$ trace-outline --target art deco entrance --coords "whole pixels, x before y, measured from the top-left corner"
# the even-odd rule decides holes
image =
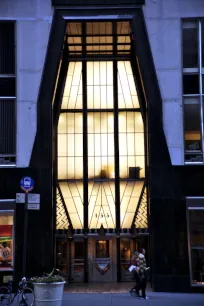
[[[115,21],[71,22],[67,23],[63,54],[60,64],[53,107],[58,108],[58,123],[56,133],[56,157],[55,163],[56,175],[57,205],[57,237],[67,232],[68,226],[72,233],[71,241],[67,248],[69,272],[74,281],[111,282],[119,280],[129,280],[130,276],[127,267],[130,263],[131,256],[136,246],[131,238],[139,233],[147,233],[147,199],[145,120],[145,108],[141,104],[138,92],[139,84],[136,59],[134,55],[134,47],[130,21]],[[103,238],[99,233],[102,228],[104,232]]]

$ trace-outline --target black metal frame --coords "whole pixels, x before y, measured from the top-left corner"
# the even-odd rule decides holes
[[[33,153],[31,161],[31,165],[36,166],[34,165],[42,164],[46,167],[50,168],[51,160],[48,156],[51,157],[50,152],[50,147],[51,143],[42,149],[40,144],[44,143],[45,139],[47,139],[46,135],[51,134],[52,128],[52,121],[50,120],[51,116],[47,115],[52,112],[52,108],[50,102],[52,99],[54,91],[57,72],[61,55],[65,30],[66,24],[67,16],[74,15],[79,17],[84,15],[84,11],[73,9],[71,11],[60,9],[55,10],[49,44],[48,49],[43,77],[43,81],[41,86],[40,93],[38,101],[38,120],[37,133],[35,141]],[[123,7],[122,9],[117,7],[118,8],[114,8],[114,14],[119,16],[118,17],[120,21],[120,16],[129,15],[131,20],[136,16],[135,20],[138,28],[138,23],[142,23],[140,25],[144,31],[144,23],[142,16],[141,8],[135,8],[135,9]],[[86,11],[86,16],[93,15],[110,15],[110,9],[104,8],[101,12],[101,9],[98,10],[95,8]],[[55,198],[53,198],[53,213],[56,209]],[[119,249],[117,246],[117,258],[119,258]],[[51,89],[47,92],[47,86]],[[53,233],[55,232],[55,227],[53,226]],[[86,59],[84,58],[80,59],[80,61]],[[119,233],[117,230],[117,234],[119,237]],[[118,215],[116,220],[119,220]],[[54,226],[55,223],[55,219],[53,223]],[[144,39],[147,39],[146,35]],[[120,278],[118,274],[118,280]],[[115,56],[115,61],[117,58]],[[53,215],[55,218],[55,213]],[[135,30],[138,32],[138,29]],[[143,44],[145,43],[143,40]],[[46,108],[46,112],[44,111]]]

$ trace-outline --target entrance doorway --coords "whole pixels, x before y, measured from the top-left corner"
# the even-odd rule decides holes
[[[117,281],[117,277],[116,254],[116,237],[109,237],[101,238],[92,236],[94,237],[88,237],[88,249],[89,281],[92,282],[115,282]]]
[[[129,271],[128,268],[130,267],[131,263],[131,258],[134,251],[136,250],[135,245],[135,241],[129,238],[121,238],[120,245],[120,259],[121,277],[121,281],[131,281],[132,279],[132,275]]]
[[[74,282],[83,282],[84,280],[84,239],[82,238],[76,238],[73,242],[71,246],[71,271],[72,277]]]
[[[67,22],[63,51],[54,101],[54,105],[56,109],[55,150],[55,190],[57,198],[56,221],[56,230],[68,236],[67,251],[68,273],[74,282],[104,282],[131,281],[132,277],[128,270],[131,260],[132,254],[136,249],[136,243],[132,237],[139,231],[143,233],[147,231],[148,225],[146,162],[146,137],[145,110],[140,99],[138,86],[139,78],[133,40],[132,31],[132,23],[126,19],[101,21],[96,20],[89,21]],[[102,228],[105,235],[98,235]],[[71,237],[68,233],[68,227],[71,231]]]
[[[97,235],[93,236],[88,236],[88,262],[86,267],[85,264],[85,239],[82,237],[75,237],[71,240],[64,237],[64,239],[57,240],[57,259],[56,264],[57,268],[66,273],[70,281],[74,283],[80,283],[84,282],[85,269],[88,269],[88,282],[93,283],[108,283],[117,282],[117,247],[116,236],[107,236],[101,237]],[[132,255],[137,250],[143,247],[146,251],[146,258],[147,266],[149,266],[149,259],[148,236],[139,236],[135,238],[129,237],[122,237],[120,240],[120,278],[121,282],[132,282],[132,275],[128,269],[131,264]]]

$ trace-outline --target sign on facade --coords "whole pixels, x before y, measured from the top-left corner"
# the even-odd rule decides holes
[[[32,194],[28,194],[28,204],[40,204],[40,194],[36,194],[30,193]]]
[[[31,191],[34,187],[34,180],[30,177],[23,177],[20,182],[20,186],[23,191],[27,192]]]
[[[28,210],[40,210],[40,204],[28,204],[27,207]]]
[[[16,193],[16,203],[25,203],[25,193]]]

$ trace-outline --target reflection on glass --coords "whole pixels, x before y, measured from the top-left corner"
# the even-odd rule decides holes
[[[183,77],[183,94],[199,94],[199,78],[198,74],[184,74]]]
[[[84,259],[84,242],[82,241],[75,241],[74,246],[74,258],[77,259]]]
[[[200,107],[199,100],[190,100],[184,101],[184,120],[185,140],[185,149],[188,150],[192,151],[201,150],[201,141],[200,120]]]
[[[110,182],[89,182],[88,189],[89,187],[89,228],[100,228],[102,223],[104,228],[115,228],[115,184],[116,183],[108,181]]]
[[[7,212],[3,211],[5,212],[0,212],[0,270],[9,269],[7,268],[12,268],[13,264],[13,212]]]
[[[67,261],[68,263],[67,254],[67,241],[61,241],[57,240],[56,245],[56,265],[57,269],[58,269],[63,272],[67,273]]]
[[[191,254],[191,266],[192,272],[191,270],[192,278],[192,284],[195,284],[204,285],[204,210],[194,209],[196,210],[190,210],[188,211],[189,217],[189,231]]]
[[[79,179],[83,177],[83,141],[82,118],[82,113],[61,113],[60,116],[58,126],[58,179]]]
[[[100,240],[101,241],[96,241],[96,258],[108,258],[110,257],[109,250],[109,241],[107,240],[104,241]]]
[[[190,22],[192,23],[188,23],[188,27],[184,28],[183,29],[183,67],[186,68],[197,68],[198,66],[198,35],[197,22]]]
[[[103,62],[87,62],[87,100],[88,109],[108,109],[113,108],[113,63],[111,62],[105,62],[101,61]]]
[[[66,206],[67,210],[69,214],[73,227],[74,228],[78,229],[82,229],[83,227],[83,183],[81,182],[72,182],[74,183],[68,182],[60,182],[59,184]]]
[[[204,248],[204,210],[189,210],[189,214],[190,240],[191,246],[203,246]]]
[[[137,208],[138,203],[140,195],[141,195],[142,189],[144,182],[140,181],[135,182],[133,181],[124,181],[120,182],[120,206],[121,224],[121,228],[131,228],[131,227],[133,220],[134,215]]]
[[[129,239],[125,240],[126,239],[121,239],[120,246],[121,261],[123,264],[127,262],[128,262],[129,264],[131,255],[130,246],[130,241]]]
[[[88,173],[89,178],[114,178],[115,174],[114,165],[114,145],[113,114],[104,112],[102,113],[88,113],[88,162],[89,166]]]
[[[139,102],[136,90],[133,74],[131,66],[130,61],[119,61],[118,64],[118,102],[119,108],[139,108]]]
[[[143,123],[141,113],[135,112],[119,112],[119,147],[120,169],[120,178],[143,178],[145,175],[145,170],[144,147],[144,134]],[[133,172],[138,173],[138,174],[133,175]]]
[[[203,285],[204,285],[204,249],[192,249],[191,252],[192,270],[192,284]]]
[[[82,63],[80,62],[70,62],[69,64],[67,76],[64,91],[61,108],[64,109],[82,109]]]

